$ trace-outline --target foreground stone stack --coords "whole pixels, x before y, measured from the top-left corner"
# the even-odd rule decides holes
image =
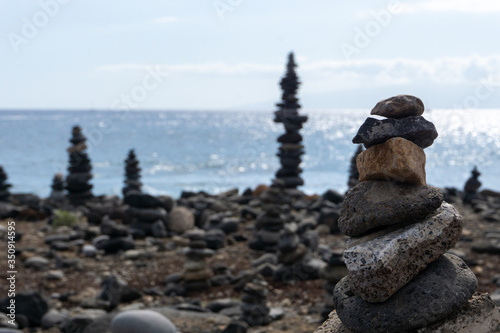
[[[278,245],[281,235],[281,231],[285,224],[285,217],[283,213],[283,208],[287,201],[286,196],[283,195],[283,183],[280,181],[275,181],[268,189],[260,195],[262,205],[263,213],[258,216],[255,225],[254,239],[249,242],[249,247],[254,250],[270,252],[276,252],[278,249]]]
[[[93,196],[91,192],[92,186],[89,182],[92,177],[91,171],[92,167],[88,156],[86,152],[86,139],[82,132],[81,128],[78,126],[74,126],[72,130],[72,136],[70,140],[72,145],[67,150],[69,154],[69,166],[68,168],[69,174],[66,178],[66,190],[69,192],[67,196],[71,204],[76,205],[81,205],[92,198]]]
[[[151,235],[158,238],[166,237],[167,235],[166,225],[168,221],[168,212],[164,207],[164,203],[156,197],[144,193],[129,191],[123,201],[129,206],[125,213],[131,217],[130,231],[136,237],[143,237]]]
[[[141,191],[142,184],[139,180],[141,176],[140,175],[141,168],[139,166],[139,162],[136,157],[135,153],[133,149],[131,149],[128,154],[127,158],[125,161],[125,182],[124,180],[125,185],[122,191],[124,198],[128,192],[133,191],[136,193]]]
[[[333,298],[336,311],[344,329],[356,332],[403,332],[421,329],[446,318],[466,305],[476,291],[478,279],[461,259],[446,252],[455,245],[461,235],[463,220],[454,207],[443,201],[443,195],[440,190],[426,184],[424,149],[432,144],[437,135],[434,125],[423,118],[424,107],[421,100],[413,96],[401,95],[377,103],[371,114],[388,118],[383,120],[368,118],[353,139],[353,143],[363,143],[367,149],[357,157],[360,183],[347,192],[338,223],[341,231],[351,237],[344,252],[345,263],[349,274],[336,285]]]
[[[267,305],[267,296],[268,292],[267,288],[267,284],[264,280],[258,279],[254,279],[253,281],[246,284],[243,290],[241,310],[242,310],[242,320],[249,324],[251,326],[263,326],[267,325],[271,322],[270,311],[269,307]]]
[[[0,201],[8,201],[10,194],[9,189],[12,185],[7,183],[7,175],[4,170],[2,166],[0,166]]]
[[[300,176],[302,170],[299,166],[301,162],[301,157],[304,153],[302,142],[302,137],[299,132],[303,123],[307,121],[307,116],[299,115],[298,110],[300,107],[296,95],[298,87],[300,83],[295,72],[296,65],[294,59],[294,54],[290,53],[288,57],[287,70],[285,77],[281,80],[280,84],[283,91],[282,98],[282,102],[278,103],[279,110],[275,112],[274,122],[279,123],[283,123],[286,133],[280,136],[277,141],[281,144],[277,155],[280,159],[281,167],[276,174],[276,178],[282,180],[286,188],[295,188],[305,183]]]

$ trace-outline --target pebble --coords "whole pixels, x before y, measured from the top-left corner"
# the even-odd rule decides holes
[[[417,97],[410,95],[399,95],[382,100],[377,103],[375,107],[371,111],[370,115],[377,115],[389,118],[393,118],[397,119],[412,116],[421,116],[424,112],[424,105],[421,99]]]
[[[110,331],[113,333],[176,333],[177,329],[171,321],[159,313],[149,310],[130,310],[118,314],[112,321],[110,327]]]

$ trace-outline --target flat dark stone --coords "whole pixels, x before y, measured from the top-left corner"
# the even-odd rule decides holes
[[[423,149],[430,146],[438,136],[438,134],[434,124],[428,121],[421,116],[414,116],[398,119],[391,118],[380,120],[373,118],[367,118],[356,134],[352,141],[354,143],[364,144],[365,148],[368,148],[374,145],[383,143],[389,139],[396,137],[401,137],[410,141],[411,141]]]
[[[477,280],[474,274],[460,258],[450,254],[446,254],[435,261],[386,301],[381,303],[370,303],[363,300],[359,296],[354,296],[350,288],[350,281],[348,276],[342,279],[335,287],[333,299],[338,316],[346,327],[356,332],[406,332],[418,329],[445,318],[453,312],[463,306],[474,293],[477,288]]]
[[[383,116],[389,118],[395,118],[397,119],[412,116],[421,116],[424,111],[424,105],[421,99],[417,97],[410,95],[398,95],[383,100],[377,103],[375,107],[372,110],[370,114],[375,115]]]
[[[338,226],[341,232],[352,237],[359,236],[377,227],[393,225],[401,223],[420,220],[440,207],[443,201],[443,194],[441,190],[435,187],[429,186],[418,186],[378,180],[376,181],[365,181],[360,183],[348,191],[342,205],[341,214],[338,222]]]

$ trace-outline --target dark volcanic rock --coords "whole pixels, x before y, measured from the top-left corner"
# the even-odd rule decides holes
[[[389,118],[395,118],[397,119],[412,116],[421,116],[424,111],[424,105],[421,99],[417,97],[409,95],[398,95],[383,100],[377,103],[375,107],[372,110],[370,114],[375,115],[383,116]]]
[[[367,118],[356,134],[352,141],[354,143],[363,143],[366,148],[382,143],[391,138],[397,137],[401,137],[413,142],[423,149],[430,146],[438,136],[438,134],[434,124],[428,121],[421,116],[415,116],[399,119],[390,118],[382,120],[378,120],[374,118]]]
[[[1,165],[0,168],[0,201],[8,201],[10,194],[9,189],[12,185],[7,183],[7,175],[4,171],[3,167]]]
[[[431,213],[441,206],[443,199],[443,194],[440,189],[430,186],[417,186],[385,181],[365,181],[360,183],[348,191],[341,210],[341,215],[338,221],[338,225],[341,232],[349,236],[359,236],[374,228],[419,220]]]
[[[156,208],[161,207],[163,206],[163,202],[157,198],[151,195],[135,192],[128,192],[131,193],[127,195],[124,199],[124,203],[134,207],[145,208]]]
[[[22,315],[26,316],[28,323],[30,327],[37,327],[41,325],[42,318],[44,314],[48,312],[49,308],[48,304],[44,297],[37,292],[26,292],[22,293],[17,293],[15,297],[15,307],[16,317]],[[10,310],[6,308],[10,306],[10,302],[11,298],[7,297],[0,300],[0,311],[8,314]]]
[[[469,298],[473,295],[477,287],[477,279],[464,262],[456,256],[446,254],[434,262],[385,302],[381,303],[368,303],[357,296],[353,296],[350,286],[349,277],[343,278],[337,285],[334,291],[334,301],[338,316],[347,327],[356,332],[406,332],[414,330],[443,319],[466,303]]]

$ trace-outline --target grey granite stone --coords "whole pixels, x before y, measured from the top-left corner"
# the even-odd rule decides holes
[[[358,236],[378,227],[392,225],[410,221],[420,220],[440,207],[443,201],[443,194],[440,189],[430,186],[417,186],[385,181],[365,181],[360,183],[348,191],[342,205],[341,214],[338,222],[338,226],[341,232],[349,236]]]
[[[334,291],[334,304],[339,317],[348,328],[357,332],[404,332],[420,328],[445,318],[454,311],[462,307],[477,289],[477,280],[474,274],[461,259],[450,254],[446,254],[432,263],[412,280],[386,301],[381,303],[368,303],[352,293],[348,276],[338,283]]]
[[[457,242],[462,230],[463,219],[453,206],[444,202],[434,214],[429,216],[424,220],[386,234],[373,239],[367,236],[357,240],[359,244],[350,247],[344,251],[345,262],[351,279],[352,291],[363,299],[369,302],[383,302],[407,283],[429,264],[441,256]]]

